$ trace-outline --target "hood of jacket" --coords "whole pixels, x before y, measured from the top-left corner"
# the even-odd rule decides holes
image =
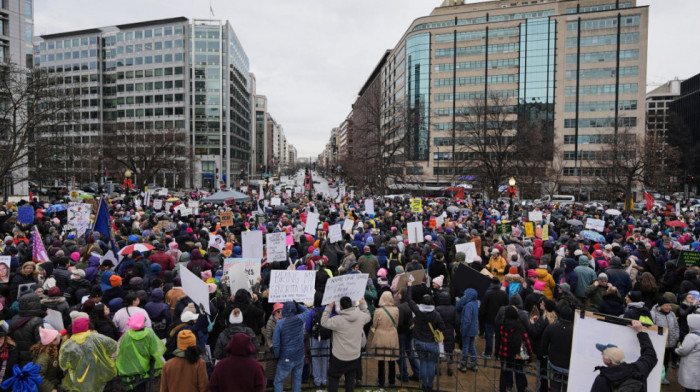
[[[149,298],[149,302],[163,302],[164,298],[164,293],[162,289],[158,288],[155,288],[151,293]]]
[[[583,255],[580,255],[578,259],[578,265],[588,267],[589,265],[589,261],[587,256]]]
[[[521,296],[517,293],[511,296],[509,300],[509,304],[514,306],[519,309],[522,310],[524,306]]]
[[[449,292],[443,290],[438,293],[437,298],[437,304],[440,305],[451,305],[451,298]],[[466,296],[466,292],[465,290],[465,294]]]
[[[548,274],[549,276],[549,272],[545,269],[542,269],[538,268],[537,270],[536,268],[537,277],[540,279],[537,279],[544,282]]]
[[[23,317],[32,316],[42,317],[46,314],[42,309],[41,302],[39,296],[34,293],[26,294],[20,297],[18,301],[19,303],[19,316]]]
[[[163,281],[166,283],[172,283],[174,278],[174,273],[172,270],[168,270],[163,273]]]
[[[565,268],[565,271],[568,275],[568,273],[573,272],[577,264],[576,264],[575,260],[574,260],[570,258],[567,258],[563,260]]]
[[[511,273],[504,275],[504,281],[511,282],[523,283],[523,277],[517,274],[509,274]]]
[[[697,275],[697,273],[692,269],[687,269],[684,273],[684,280],[692,280],[696,279]]]
[[[464,297],[466,298],[467,302],[472,302],[477,300],[477,297],[478,295],[476,290],[472,288],[467,288],[464,293]],[[449,301],[449,296],[448,299]]]
[[[234,258],[238,258],[242,257],[242,248],[239,246],[234,246],[232,252],[232,254]]]
[[[149,329],[145,328],[142,329],[138,331],[130,330],[128,330],[128,333],[132,339],[137,340],[141,340],[148,336],[149,332]]]
[[[255,347],[250,338],[247,334],[243,333],[236,333],[227,344],[224,350],[229,353],[233,356],[242,357],[248,357],[256,352]]]
[[[377,256],[378,258],[382,257],[386,257],[386,249],[383,247],[379,247],[377,251]]]
[[[700,314],[691,314],[687,316],[687,321],[690,331],[700,331]]]
[[[293,302],[285,302],[282,309],[282,314],[284,318],[289,317],[291,317],[297,314],[297,307],[295,303]]]
[[[246,305],[250,303],[252,299],[251,294],[245,289],[240,289],[236,291],[235,295],[234,304],[246,304]]]
[[[88,260],[88,265],[89,267],[98,268],[100,264],[100,258],[95,256],[91,256]]]

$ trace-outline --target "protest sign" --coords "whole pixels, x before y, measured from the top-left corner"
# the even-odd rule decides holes
[[[465,243],[457,244],[455,246],[456,252],[464,252],[466,256],[464,260],[468,263],[472,263],[477,255],[475,243],[473,242],[469,242]]]
[[[165,202],[164,209],[167,213],[168,212],[170,211],[172,207],[172,203],[170,202]]]
[[[225,241],[223,237],[220,235],[210,235],[208,245],[209,248],[215,248],[219,250],[219,251],[223,250],[225,245]]]
[[[338,197],[338,189],[336,188],[330,188],[329,191],[330,192],[329,196],[334,199]]]
[[[246,273],[246,267],[244,263],[232,263],[226,272],[226,278],[230,288],[230,292],[234,294],[240,289],[244,289],[250,292],[251,288],[250,282]]]
[[[64,328],[62,313],[53,309],[47,309],[47,313],[44,318],[45,322],[52,326],[56,330],[61,332]]]
[[[491,278],[464,264],[458,264],[455,270],[451,284],[455,290],[454,293],[461,295],[466,289],[471,288],[476,289],[479,299],[481,299],[488,289],[491,283]]]
[[[167,229],[169,225],[169,221],[167,220],[161,220],[159,221],[158,222],[158,226],[163,230],[167,230]]]
[[[340,223],[335,225],[333,225],[329,226],[329,239],[331,243],[335,243],[341,241],[342,239],[342,232]]]
[[[549,224],[545,224],[542,229],[542,239],[543,241],[547,241],[549,240],[548,225]]]
[[[224,274],[235,264],[245,264],[245,272],[250,282],[251,287],[255,285],[260,274],[261,268],[261,259],[232,258],[226,258],[224,261],[223,268]]]
[[[326,305],[330,303],[339,301],[342,297],[347,296],[353,301],[357,301],[363,298],[366,288],[369,274],[352,274],[348,275],[342,275],[329,279],[326,284],[322,302],[322,305]]]
[[[20,284],[18,287],[17,296],[17,298],[21,297],[21,295],[29,293],[31,293],[34,291],[30,288],[36,283],[28,283],[24,284]]]
[[[411,200],[411,212],[414,213],[420,213],[422,210],[422,199],[416,198],[412,199]]]
[[[436,217],[435,222],[437,227],[441,227],[444,225],[445,221],[445,216],[443,216],[444,214],[443,215]]]
[[[569,368],[577,370],[569,373],[568,392],[591,392],[594,381],[599,374],[595,367],[605,365],[597,345],[604,345],[612,344],[624,351],[626,363],[634,363],[640,356],[640,345],[637,332],[625,325],[631,321],[617,318],[604,318],[587,311],[584,318],[580,316],[580,311],[576,309],[576,315],[574,319],[573,335]],[[658,358],[663,358],[668,332],[668,328],[663,328],[663,332],[659,334],[659,330],[656,326],[644,327]],[[646,375],[647,392],[659,392],[661,384],[663,361],[659,360],[651,371]]]
[[[192,214],[197,215],[199,214],[199,201],[194,200],[190,200],[189,202],[188,200],[187,207],[192,210]]]
[[[317,227],[319,223],[319,213],[309,212],[307,214],[305,229],[305,233],[315,236],[316,234]]]
[[[83,203],[70,203],[68,209],[67,218],[69,224],[73,225],[76,229],[76,234],[78,237],[82,236],[86,232],[90,225],[90,215],[92,211],[91,205]]]
[[[267,258],[268,262],[279,261],[287,261],[287,248],[286,233],[282,232],[266,234]]]
[[[202,305],[207,314],[209,314],[209,296],[208,285],[188,269],[186,268],[180,268],[181,284],[183,290],[197,306]]]
[[[242,254],[243,258],[254,258],[263,259],[263,240],[261,231],[245,231],[241,233],[242,239]]]
[[[404,287],[406,287],[409,281],[413,281],[412,285],[419,285],[423,280],[425,276],[425,270],[421,269],[420,270],[416,270],[408,272],[405,272],[399,275],[399,280],[397,284],[397,291]]]
[[[429,222],[429,227],[431,228],[435,228],[437,226],[436,219],[435,217],[430,217]]]
[[[681,251],[679,255],[678,262],[678,266],[680,267],[684,266],[689,267],[696,266],[700,266],[700,252],[694,251]]]
[[[604,232],[605,228],[605,222],[604,220],[589,218],[586,221],[585,228],[588,229],[594,230],[600,232]]]
[[[418,243],[422,243],[424,240],[422,223],[420,221],[416,222],[409,222],[407,226],[408,234],[408,239],[410,244]]]
[[[294,244],[294,239],[292,235],[290,234],[286,236],[286,245],[289,246],[293,246]]]
[[[372,199],[366,199],[364,202],[364,212],[367,214],[373,214],[375,213],[374,206],[374,200]]]
[[[290,301],[305,302],[313,302],[315,291],[315,271],[279,270],[271,270],[270,280],[268,302],[272,303],[277,302],[286,302]]]
[[[270,200],[270,205],[273,206],[280,206],[281,204],[281,198],[279,197],[272,197]]]
[[[538,222],[543,220],[543,216],[541,211],[530,211],[528,215],[528,220],[534,222]]]
[[[342,229],[348,233],[351,233],[354,225],[354,221],[350,219],[346,219],[343,224],[343,225]]]
[[[534,236],[534,223],[532,222],[526,222],[524,223],[525,233],[525,237],[528,238],[533,238]]]
[[[233,226],[233,212],[222,212],[220,215],[220,223],[222,227],[228,227]]]
[[[17,219],[19,223],[24,224],[32,224],[34,221],[34,210],[32,206],[22,206],[18,207],[18,215]]]
[[[11,256],[0,256],[0,283],[9,283],[10,277],[11,260]]]
[[[153,201],[152,208],[155,210],[161,210],[163,206],[163,200],[161,199],[154,199]]]

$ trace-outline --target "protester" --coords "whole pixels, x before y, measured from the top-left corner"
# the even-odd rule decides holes
[[[437,361],[439,353],[439,345],[442,341],[441,332],[445,330],[445,326],[438,312],[436,312],[432,297],[429,295],[423,295],[419,306],[412,299],[412,281],[408,282],[408,303],[411,310],[414,314],[414,322],[415,324],[413,332],[415,349],[418,354],[420,362],[420,377],[423,388],[429,391],[432,391],[435,372],[435,362]]]
[[[125,388],[129,390],[146,392],[153,376],[158,376],[163,365],[162,356],[166,350],[165,346],[152,329],[145,326],[145,315],[141,313],[136,313],[127,320],[128,330],[124,333],[119,342],[119,352],[116,362],[117,368],[121,383]]]
[[[62,381],[61,388],[70,391],[88,392],[95,391],[101,391],[108,382],[117,376],[117,368],[113,359],[116,355],[118,350],[117,342],[99,333],[88,331],[89,322],[88,318],[77,318],[72,325],[72,337],[62,344],[59,353],[59,365],[66,374]]]
[[[174,357],[167,361],[162,368],[162,375],[160,383],[161,387],[160,392],[183,392],[188,391],[205,392],[209,390],[209,379],[205,362],[201,357],[201,349],[197,346],[195,334],[188,330],[183,330],[177,334],[177,348],[174,352]]]
[[[209,383],[209,391],[214,392],[262,392],[265,388],[265,373],[261,364],[250,356],[255,352],[255,348],[247,334],[240,333],[234,335],[226,347],[226,351],[231,355],[217,363]]]
[[[399,318],[399,310],[394,304],[393,297],[390,292],[384,292],[379,301],[379,308],[375,311],[372,326],[374,330],[374,335],[370,352],[378,359],[378,378],[375,386],[385,387],[385,363],[388,370],[388,387],[394,387],[396,375],[395,358],[399,350],[399,344],[396,320]]]
[[[292,302],[286,302],[283,307],[282,312],[283,318],[277,322],[273,335],[273,345],[275,356],[278,360],[278,364],[275,377],[274,386],[275,392],[282,392],[284,387],[284,380],[291,374],[292,391],[297,392],[301,391],[302,371],[304,360],[304,342],[303,327],[309,315],[309,311],[303,305]]]
[[[53,392],[57,391],[60,383],[60,369],[58,365],[58,346],[60,342],[60,335],[59,331],[40,327],[39,330],[41,341],[30,348],[32,356],[32,361],[41,367],[40,374],[43,381],[39,387],[39,392]]]

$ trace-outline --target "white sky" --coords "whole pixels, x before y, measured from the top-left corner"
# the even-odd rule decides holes
[[[268,97],[268,109],[277,122],[283,125],[288,142],[294,144],[300,156],[316,155],[322,151],[333,127],[337,127],[349,113],[357,94],[385,50],[394,46],[414,19],[428,14],[443,1],[437,0],[210,0],[216,19],[229,19],[250,60],[251,70],[256,76],[258,93]],[[35,34],[39,35],[172,17],[209,18],[209,2],[205,0],[35,0]],[[695,40],[700,30],[696,19],[700,12],[700,0],[638,0],[638,5],[651,5],[649,34],[648,83],[662,83],[676,77],[687,78],[700,72],[700,61]]]

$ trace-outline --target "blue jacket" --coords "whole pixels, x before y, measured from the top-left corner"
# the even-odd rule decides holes
[[[464,295],[459,301],[456,306],[457,312],[461,313],[460,320],[460,329],[462,337],[475,337],[478,333],[478,309],[477,294],[476,290],[470,288],[464,291]]]
[[[304,347],[304,327],[310,313],[303,305],[292,302],[286,302],[283,307],[282,312],[283,318],[277,322],[273,335],[273,345],[275,357],[280,360],[284,360],[288,359],[292,361],[303,359],[305,354]]]

